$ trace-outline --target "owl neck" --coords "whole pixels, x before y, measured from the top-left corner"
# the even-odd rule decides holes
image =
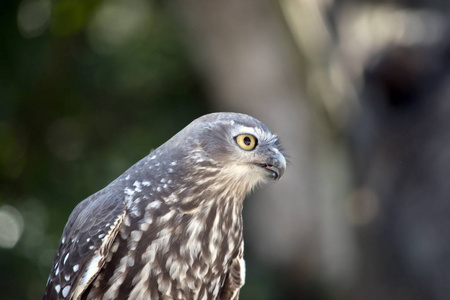
[[[242,201],[237,201],[226,196],[223,198],[217,198],[216,201],[212,201],[206,205],[202,205],[193,213],[189,217],[190,220],[186,228],[186,237],[190,245],[199,245],[199,249],[194,247],[186,256],[196,257],[196,249],[200,250],[201,256],[205,263],[210,264],[217,264],[217,267],[223,267],[227,265],[232,254],[240,247],[243,240],[242,205]]]

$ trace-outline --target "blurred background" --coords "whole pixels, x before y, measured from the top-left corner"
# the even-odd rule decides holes
[[[83,199],[103,187],[198,116],[213,111],[233,111],[251,114],[265,123],[280,136],[291,162],[283,179],[276,184],[264,187],[247,199],[244,210],[247,271],[247,281],[241,293],[242,300],[303,299],[325,300],[344,299],[432,299],[450,299],[450,2],[443,0],[387,0],[383,1],[343,0],[196,0],[163,1],[135,0],[22,0],[3,2],[0,14],[0,299],[41,299],[63,227],[72,209]]]

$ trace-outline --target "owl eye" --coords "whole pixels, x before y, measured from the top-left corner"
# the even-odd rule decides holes
[[[252,150],[256,147],[257,143],[257,139],[252,135],[248,134],[243,134],[239,135],[235,138],[238,145],[244,150],[248,151]]]

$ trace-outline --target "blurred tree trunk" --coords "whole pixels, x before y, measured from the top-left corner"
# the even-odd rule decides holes
[[[361,192],[357,201],[360,207],[376,204],[376,217],[358,231],[361,250],[361,275],[357,289],[361,299],[434,299],[439,300],[450,299],[450,243],[448,238],[450,233],[450,186],[448,182],[450,175],[450,74],[449,61],[450,45],[446,37],[435,45],[391,46],[379,53],[377,59],[366,67],[365,85],[362,94],[362,109],[353,132],[356,168],[359,188]]]
[[[359,267],[351,299],[417,300],[422,299],[442,300],[450,298],[450,243],[448,238],[450,231],[450,187],[448,180],[450,173],[450,88],[449,4],[443,1],[411,1],[390,1],[389,6],[382,2],[370,1],[338,1],[333,11],[339,36],[340,50],[346,56],[349,69],[354,70],[352,80],[359,85],[359,107],[354,109],[353,122],[349,122],[348,133],[351,140],[351,155],[355,169],[355,192],[351,202],[359,248]]]

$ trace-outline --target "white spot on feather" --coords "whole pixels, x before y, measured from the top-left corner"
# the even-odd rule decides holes
[[[117,242],[116,240],[111,247],[110,250],[113,254],[114,253],[117,251],[119,244],[118,240]]]
[[[133,189],[137,192],[141,192],[142,191],[141,188],[141,183],[139,181],[135,181],[133,184],[134,187],[135,185],[135,189]]]
[[[129,216],[127,215],[124,220],[124,225],[126,226],[130,226],[131,224],[131,222]]]
[[[134,251],[135,250],[137,246],[137,242],[132,240],[129,240],[127,245],[130,251]]]
[[[159,224],[164,224],[164,225],[172,218],[175,213],[174,211],[170,211],[165,214],[166,215],[160,216],[159,220],[158,218]],[[163,234],[165,230],[161,230],[159,234],[160,236],[164,236],[164,234]],[[171,234],[167,234],[168,237]]]
[[[147,231],[149,227],[150,224],[146,222],[139,225],[140,229],[140,230],[145,231]]]
[[[66,281],[69,281],[71,276],[72,275],[65,275],[64,277]]]
[[[70,290],[71,286],[69,285],[67,285],[62,291],[62,296],[65,297],[67,296]]]
[[[245,282],[246,270],[246,266],[245,261],[242,257],[239,261],[240,269],[241,287]]]
[[[70,254],[71,253],[67,253],[67,254],[64,259],[63,263],[65,264]]]
[[[79,265],[77,264],[73,266],[73,271],[76,272],[79,270]]]
[[[97,272],[99,268],[99,262],[101,258],[101,257],[98,253],[90,262],[83,275],[81,280],[79,284],[82,285],[87,284],[87,283]]]
[[[135,202],[131,207],[130,215],[135,218],[141,216],[142,213],[140,209],[139,210],[139,205],[136,205],[140,202],[140,198],[136,199],[139,201],[135,201]]]
[[[142,185],[145,186],[150,186],[151,183],[148,181],[142,181]]]
[[[124,193],[130,196],[132,196],[135,192],[136,191],[129,189],[131,188],[125,188],[124,191]]]
[[[98,238],[102,239],[105,235],[106,234],[102,234],[98,235]]]
[[[55,286],[55,290],[58,294],[60,291],[60,285],[59,284]]]
[[[131,236],[132,240],[137,241],[139,241],[141,239],[142,235],[142,231],[136,230],[135,230],[131,232]]]
[[[148,224],[149,225],[153,223],[153,219],[152,216],[148,215],[147,214],[144,218],[144,222]]]
[[[126,240],[128,238],[129,232],[128,230],[121,230],[120,233],[121,238],[124,240]]]
[[[161,206],[162,202],[158,200],[156,200],[151,202],[147,205],[146,209],[148,210],[154,208],[152,209],[157,209]]]
[[[135,262],[134,257],[130,256],[129,258],[128,256],[127,262],[127,266],[132,267],[133,267]]]

